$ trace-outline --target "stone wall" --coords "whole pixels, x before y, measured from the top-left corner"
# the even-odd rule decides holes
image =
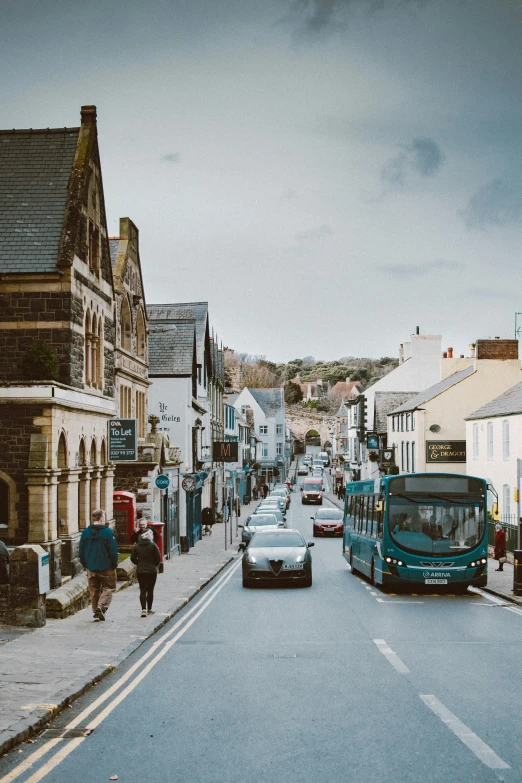
[[[478,340],[476,347],[476,358],[480,359],[509,360],[518,359],[518,340],[514,339],[496,339],[494,340]]]

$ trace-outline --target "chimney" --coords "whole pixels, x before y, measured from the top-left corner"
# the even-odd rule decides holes
[[[447,360],[448,356],[447,352],[443,352],[442,354],[442,358]]]
[[[518,340],[514,339],[502,339],[495,337],[495,340],[478,340],[476,348],[476,358],[480,360],[483,359],[508,360],[518,359]]]
[[[447,357],[451,359],[452,357],[453,359],[453,349],[452,347],[448,347],[447,353]]]
[[[403,344],[400,344],[399,349],[399,363],[402,364],[404,360],[404,348]]]
[[[469,345],[469,358],[475,358],[476,354],[476,345],[473,343]]]

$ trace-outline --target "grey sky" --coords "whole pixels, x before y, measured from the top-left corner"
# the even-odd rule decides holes
[[[212,323],[228,346],[280,360],[311,354],[321,359],[349,355],[392,355],[418,323],[423,331],[441,333],[458,354],[478,337],[512,334],[515,310],[522,310],[519,275],[522,240],[522,178],[520,129],[522,125],[522,6],[518,0],[298,0],[126,0],[3,0],[0,36],[0,63],[3,75],[0,102],[2,128],[77,126],[81,104],[96,103],[109,231],[117,234],[119,216],[129,216],[140,228],[141,255],[148,302],[209,300]]]

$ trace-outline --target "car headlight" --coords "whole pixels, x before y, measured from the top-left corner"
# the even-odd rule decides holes
[[[303,555],[298,555],[295,562],[298,563],[303,563],[305,559],[305,554],[301,554]]]
[[[248,564],[256,564],[257,562],[256,558],[251,554],[248,554],[246,560]]]

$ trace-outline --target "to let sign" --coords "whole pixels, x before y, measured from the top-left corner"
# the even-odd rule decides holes
[[[108,426],[109,458],[109,462],[128,461],[137,461],[138,457],[137,450],[137,423],[136,419],[115,419],[109,421]]]
[[[426,441],[426,462],[429,464],[447,462],[457,462],[462,463],[466,462],[466,441]]]
[[[238,442],[213,442],[213,462],[238,462]]]

